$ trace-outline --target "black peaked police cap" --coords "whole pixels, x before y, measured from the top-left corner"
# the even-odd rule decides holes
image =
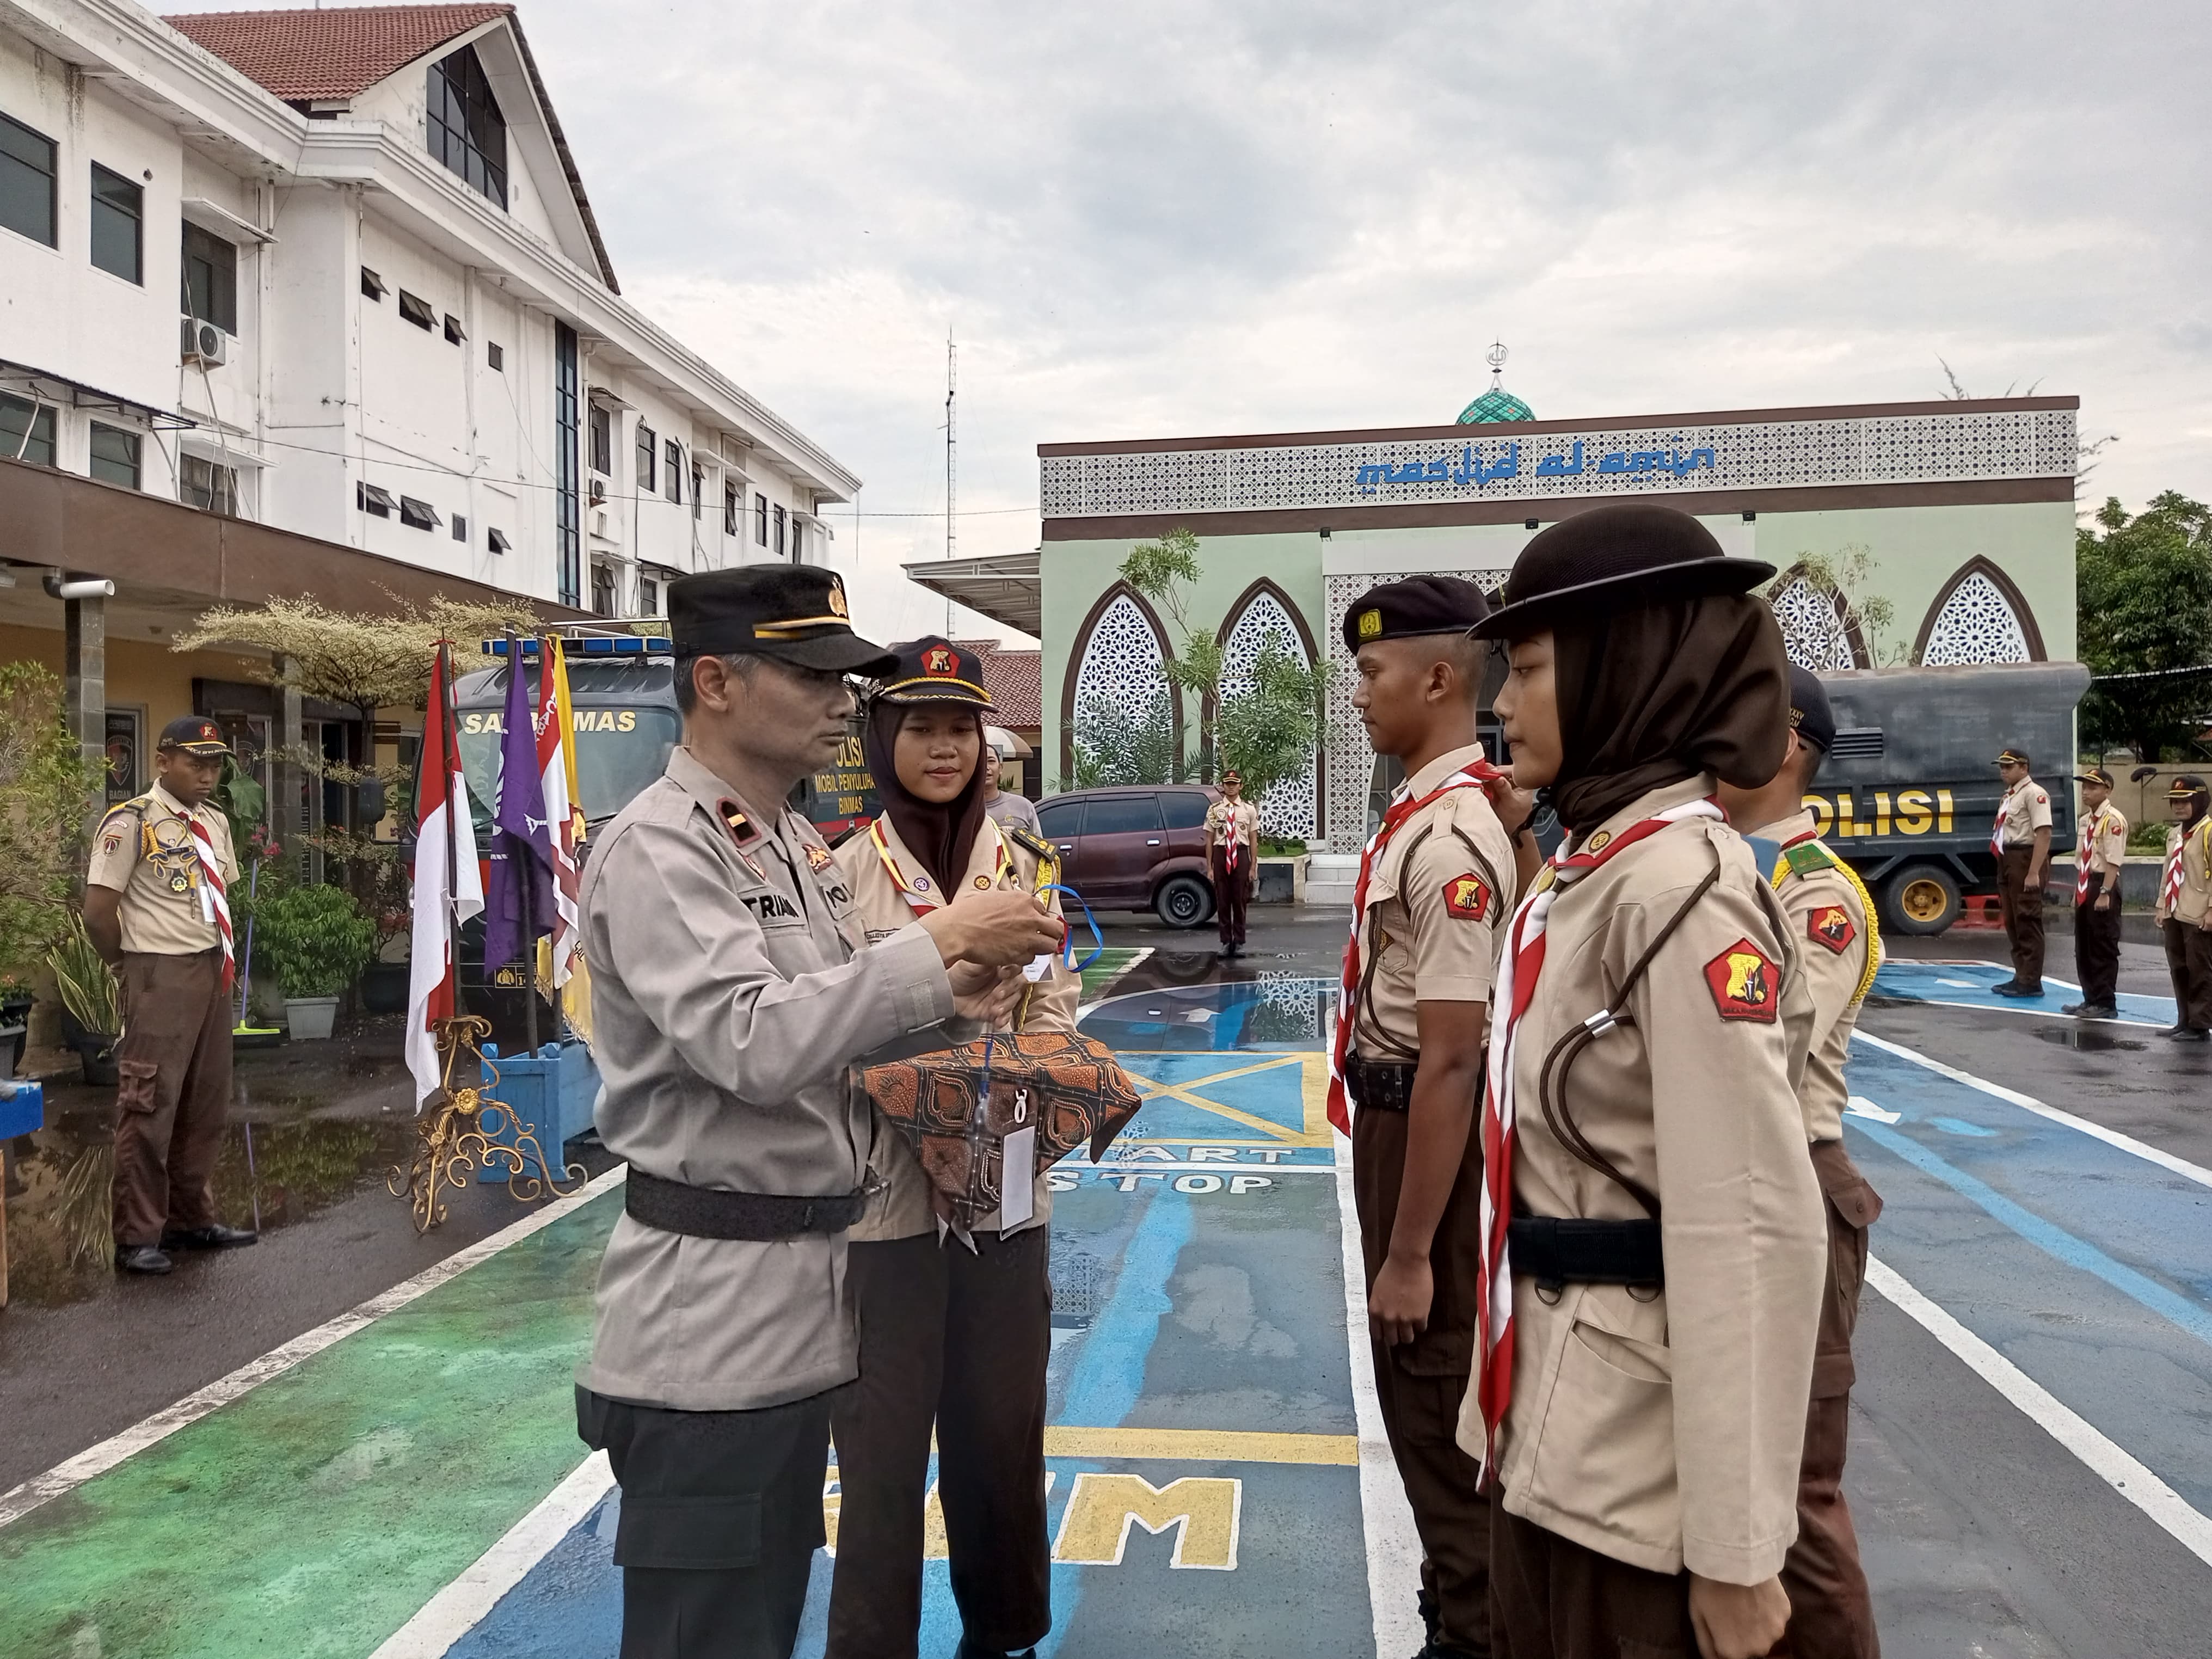
[[[669,585],[666,595],[671,641],[678,658],[742,653],[771,658],[818,671],[881,677],[896,665],[893,653],[856,635],[851,628],[842,580],[835,572],[804,566],[763,564],[682,576]]]
[[[953,702],[988,710],[995,706],[981,679],[981,659],[972,652],[962,650],[943,636],[927,637],[890,647],[896,665],[887,672],[873,694],[889,702],[901,704],[930,702]]]
[[[1342,632],[1346,651],[1356,653],[1362,646],[1381,641],[1468,632],[1490,614],[1489,602],[1479,586],[1465,579],[1446,575],[1420,575],[1374,586],[1353,603],[1346,614]]]
[[[1632,608],[1656,600],[1745,592],[1774,575],[1775,567],[1760,561],[1728,556],[1709,530],[1688,514],[1662,506],[1638,503],[1605,506],[1581,512],[1542,531],[1526,544],[1500,595],[1504,602],[1475,630],[1481,638],[1520,638],[1549,627],[1559,617]]]
[[[1825,688],[1816,674],[1794,662],[1790,668],[1790,722],[1802,741],[1826,754],[1832,750],[1836,732],[1834,715]]]

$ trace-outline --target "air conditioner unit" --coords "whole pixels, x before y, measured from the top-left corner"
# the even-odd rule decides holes
[[[184,362],[210,368],[222,366],[227,361],[228,337],[220,326],[189,316],[180,318],[181,354]]]

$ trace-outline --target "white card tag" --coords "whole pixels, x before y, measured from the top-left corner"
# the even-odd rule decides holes
[[[1056,952],[1045,952],[1036,957],[1024,965],[1023,971],[1025,979],[1033,984],[1040,982],[1048,975],[1051,971]]]
[[[1015,1130],[1005,1136],[1002,1143],[1002,1191],[1000,1218],[1002,1233],[1030,1220],[1034,1213],[1035,1152],[1036,1127],[1032,1125]]]

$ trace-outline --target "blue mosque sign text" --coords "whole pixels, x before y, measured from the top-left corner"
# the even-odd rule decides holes
[[[1457,459],[1446,454],[1429,459],[1361,464],[1355,483],[1361,495],[1374,495],[1384,485],[1449,485],[1462,489],[1480,487],[1522,477],[1522,444],[1517,440],[1498,447],[1495,456],[1486,459],[1481,451],[1490,447],[1464,444]],[[1586,462],[1583,441],[1576,440],[1567,453],[1545,455],[1534,460],[1530,475],[1540,479],[1578,476],[1588,471],[1601,474],[1669,474],[1685,479],[1698,468],[1712,470],[1716,464],[1714,448],[1615,451]]]

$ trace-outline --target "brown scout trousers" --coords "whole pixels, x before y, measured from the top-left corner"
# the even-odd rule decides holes
[[[2012,846],[2003,851],[1999,867],[1999,890],[2003,922],[2012,955],[2014,982],[2033,988],[2040,988],[2045,956],[2044,894],[2040,887],[2029,888],[2027,878],[2034,848],[2029,846]]]
[[[2196,924],[2169,917],[2161,929],[2168,966],[2176,999],[2178,1023],[2185,1029],[2212,1030],[2212,934]]]
[[[1215,896],[1217,922],[1222,945],[1243,945],[1246,937],[1246,914],[1255,870],[1255,856],[1249,852],[1242,853],[1242,863],[1233,878],[1225,867],[1224,847],[1215,847],[1211,855],[1211,878]]]
[[[1431,1256],[1434,1294],[1427,1328],[1412,1342],[1395,1347],[1373,1340],[1373,1361],[1380,1412],[1423,1546],[1422,1586],[1435,1611],[1437,1644],[1445,1651],[1482,1656],[1492,1653],[1489,1597],[1492,1510],[1480,1486],[1478,1462],[1461,1449],[1455,1438],[1461,1406],[1468,1389],[1476,1324],[1482,1160],[1480,1138],[1472,1124],[1459,1175],[1433,1237]],[[1409,1114],[1362,1106],[1353,1117],[1354,1190],[1369,1291],[1387,1257],[1403,1170]]]
[[[1492,1651],[1497,1659],[1695,1659],[1699,1651],[1688,1608],[1688,1573],[1662,1574],[1629,1565],[1511,1514],[1504,1506],[1502,1484],[1493,1482],[1491,1490],[1491,1597]]]
[[[1849,1390],[1856,1376],[1851,1349],[1868,1253],[1868,1230],[1881,1211],[1881,1200],[1850,1158],[1840,1139],[1814,1144],[1811,1156],[1825,1195],[1830,1248],[1799,1486],[1799,1534],[1780,1575],[1792,1608],[1784,1642],[1773,1651],[1779,1659],[1879,1659],[1880,1646],[1854,1526],[1841,1486],[1849,1427]]]
[[[2106,1006],[2114,1003],[2121,953],[2122,921],[2121,901],[2117,881],[2112,881],[2111,906],[2101,911],[2094,907],[2109,878],[2104,872],[2092,872],[2088,896],[2075,907],[2075,948],[2076,969],[2085,1004]]]
[[[933,1424],[937,1436],[938,1484],[953,1594],[968,1638],[988,1651],[1020,1652],[1044,1638],[1051,1626],[1043,1453],[1046,1370],[1051,1341],[1048,1227],[1040,1224],[1010,1235],[975,1231],[975,1252],[934,1236],[851,1243],[847,1273],[858,1320],[860,1379],[840,1394],[832,1421],[841,1499],[828,1626],[827,1659],[915,1659],[921,1609],[926,1504]]]
[[[118,1048],[112,1231],[119,1246],[158,1245],[165,1231],[203,1228],[218,1222],[211,1186],[232,1087],[232,1009],[223,987],[223,954],[219,947],[191,955],[124,953],[125,1034]]]

